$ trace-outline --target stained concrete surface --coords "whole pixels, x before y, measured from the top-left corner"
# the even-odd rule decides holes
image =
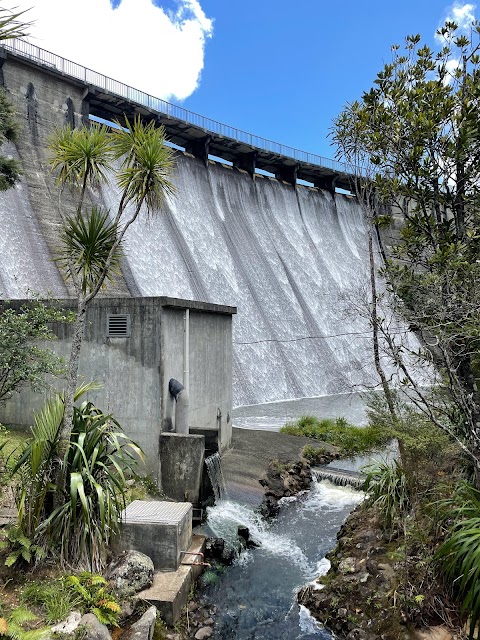
[[[205,547],[205,537],[201,535],[193,535],[191,543],[188,549],[189,553],[184,555],[181,564],[176,571],[155,572],[153,584],[147,589],[139,593],[138,597],[156,606],[162,617],[168,624],[172,625],[180,618],[187,600],[191,585],[199,576],[203,568],[201,564]]]
[[[266,473],[270,461],[277,460],[286,463],[293,462],[301,458],[303,447],[307,444],[319,449],[323,448],[328,451],[336,451],[335,447],[312,439],[275,432],[234,428],[231,447],[222,457],[222,467],[227,487],[228,495],[230,499],[257,505],[261,503],[265,491],[258,481]]]

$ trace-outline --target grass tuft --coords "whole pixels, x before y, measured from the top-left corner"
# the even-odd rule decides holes
[[[21,599],[24,604],[37,606],[42,609],[44,619],[49,624],[54,624],[66,619],[71,611],[79,606],[81,602],[81,598],[72,592],[61,579],[43,582],[32,582],[26,585],[21,594]]]

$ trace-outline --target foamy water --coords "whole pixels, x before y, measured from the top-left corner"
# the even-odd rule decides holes
[[[179,154],[174,180],[177,194],[147,220],[143,213],[125,237],[125,252],[131,274],[140,293],[146,296],[172,296],[238,306],[238,313],[233,320],[233,368],[234,406],[295,398],[336,394],[378,384],[369,345],[371,332],[366,319],[348,311],[348,299],[364,290],[369,276],[366,223],[356,199],[338,194],[335,198],[323,191],[299,186],[295,189],[280,182],[259,177],[254,180],[242,173],[216,165],[208,165]],[[102,198],[108,208],[115,210],[120,196],[111,182],[102,189]]]
[[[341,511],[347,508],[353,508],[363,500],[364,494],[361,492],[349,486],[343,487],[338,486],[327,480],[320,482],[315,482],[312,489],[308,494],[307,499],[301,504],[304,510],[315,510],[323,508],[327,508],[331,511]]]
[[[293,538],[277,532],[250,507],[229,501],[222,501],[217,505],[207,509],[209,527],[215,535],[222,538],[228,542],[236,541],[238,525],[248,527],[251,539],[261,548],[263,552],[278,557],[282,557],[302,568],[302,570],[308,571],[310,567],[308,559]]]
[[[208,525],[212,533],[229,541],[235,540],[238,526],[248,526],[252,539],[260,546],[244,552],[235,565],[224,573],[218,585],[210,588],[207,594],[217,605],[218,611],[216,622],[215,637],[221,639],[235,638],[239,640],[257,638],[276,640],[283,638],[307,640],[311,638],[331,638],[330,634],[314,620],[307,609],[296,604],[296,595],[299,589],[327,572],[330,564],[325,555],[334,546],[336,534],[346,516],[363,498],[363,494],[348,487],[338,487],[328,482],[314,482],[311,490],[295,498],[283,501],[279,516],[271,523],[266,523],[250,507],[230,501],[223,501],[208,510]]]

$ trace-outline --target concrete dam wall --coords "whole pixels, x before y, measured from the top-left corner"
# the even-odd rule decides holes
[[[130,229],[126,238],[124,274],[130,293],[145,296],[168,296],[238,306],[238,315],[234,319],[234,405],[251,404],[283,399],[346,392],[363,383],[371,384],[374,376],[369,350],[368,329],[364,321],[348,313],[347,299],[368,282],[368,262],[365,225],[361,211],[354,199],[300,186],[296,188],[266,177],[251,178],[242,172],[211,163],[207,167],[200,161],[179,153],[175,178],[177,196],[148,220],[145,215]],[[34,292],[65,297],[65,287],[41,231],[41,223],[31,203],[25,179],[18,187],[0,196],[1,251],[0,256],[0,287],[4,298],[22,298]],[[91,197],[114,211],[119,194],[108,184]]]
[[[127,262],[134,286],[143,296],[164,295],[237,306],[238,314],[234,319],[234,405],[251,404],[284,399],[353,391],[354,385],[372,382],[373,370],[369,349],[368,328],[361,319],[349,317],[347,299],[368,282],[368,261],[365,223],[355,199],[301,186],[293,187],[269,178],[256,176],[254,180],[242,172],[212,163],[206,168],[202,162],[181,154],[178,159],[175,180],[178,196],[169,202],[163,211],[131,228],[125,245]],[[111,187],[102,188],[102,199],[114,211],[118,196]]]
[[[234,317],[233,374],[234,406],[301,397],[349,392],[361,385],[377,382],[371,358],[368,325],[348,309],[348,298],[365,288],[368,282],[367,231],[360,208],[353,198],[257,175],[253,178],[245,172],[210,161],[206,163],[179,151],[174,181],[178,195],[148,220],[144,214],[127,232],[122,280],[106,294],[114,296],[166,296],[236,306],[239,314]],[[0,295],[5,298],[25,298],[34,292],[64,298],[69,292],[53,260],[60,225],[58,192],[48,167],[46,144],[52,129],[70,120],[79,124],[85,117],[84,90],[37,68],[9,58],[3,68],[3,82],[17,111],[22,131],[16,148],[8,147],[3,152],[19,158],[25,174],[17,187],[0,195]],[[111,184],[89,197],[114,210],[119,196]],[[67,197],[66,209],[74,207]]]

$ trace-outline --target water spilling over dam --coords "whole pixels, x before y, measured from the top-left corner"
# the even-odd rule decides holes
[[[68,122],[88,122],[89,117],[112,117],[141,112],[165,125],[174,143],[192,150],[196,157],[179,151],[175,176],[176,196],[147,220],[145,214],[127,231],[122,280],[106,294],[112,296],[166,296],[236,306],[239,314],[234,318],[233,384],[235,406],[353,392],[377,383],[370,351],[370,333],[366,322],[351,310],[350,297],[365,296],[369,272],[365,221],[355,198],[334,193],[334,184],[348,187],[350,176],[337,163],[287,148],[287,156],[281,155],[283,147],[253,136],[234,131],[209,120],[198,122],[195,114],[177,113],[172,107],[20,40],[3,51],[1,79],[13,102],[22,129],[16,148],[3,150],[20,161],[25,175],[17,187],[0,195],[0,296],[20,299],[36,293],[62,298],[69,294],[52,258],[58,247],[60,226],[58,190],[49,169],[47,145],[52,131]],[[111,183],[90,197],[114,211],[119,195]],[[234,163],[235,168],[208,160],[209,152]],[[64,189],[63,199],[70,198],[66,211],[74,209],[74,197]],[[296,178],[312,181],[319,189],[299,185]],[[278,179],[258,175],[257,169],[274,172]]]
[[[145,215],[130,228],[126,237],[124,273],[131,291],[143,296],[169,296],[238,306],[238,314],[234,320],[234,405],[253,404],[284,399],[347,392],[375,380],[366,322],[348,312],[348,297],[357,295],[368,280],[368,262],[365,221],[355,198],[301,186],[294,187],[268,177],[258,176],[253,180],[244,172],[210,162],[208,167],[198,160],[179,153],[174,181],[178,195],[147,220]],[[3,251],[1,259],[2,295],[14,298],[26,297],[28,290],[63,296],[66,292],[39,230],[39,224],[23,183],[2,196]],[[110,183],[96,197],[114,211],[119,194]]]
[[[274,179],[258,176],[253,180],[244,173],[211,162],[207,169],[200,161],[181,155],[178,160],[175,180],[177,195],[159,214],[131,227],[125,245],[128,265],[140,295],[168,295],[238,306],[238,314],[234,321],[234,405],[352,391],[355,385],[372,382],[374,374],[368,347],[368,328],[365,322],[348,314],[346,300],[368,282],[368,260],[365,223],[360,208],[353,198],[337,194],[334,199],[329,193],[303,186],[292,187]],[[114,211],[118,195],[109,185],[102,190],[103,200]]]

